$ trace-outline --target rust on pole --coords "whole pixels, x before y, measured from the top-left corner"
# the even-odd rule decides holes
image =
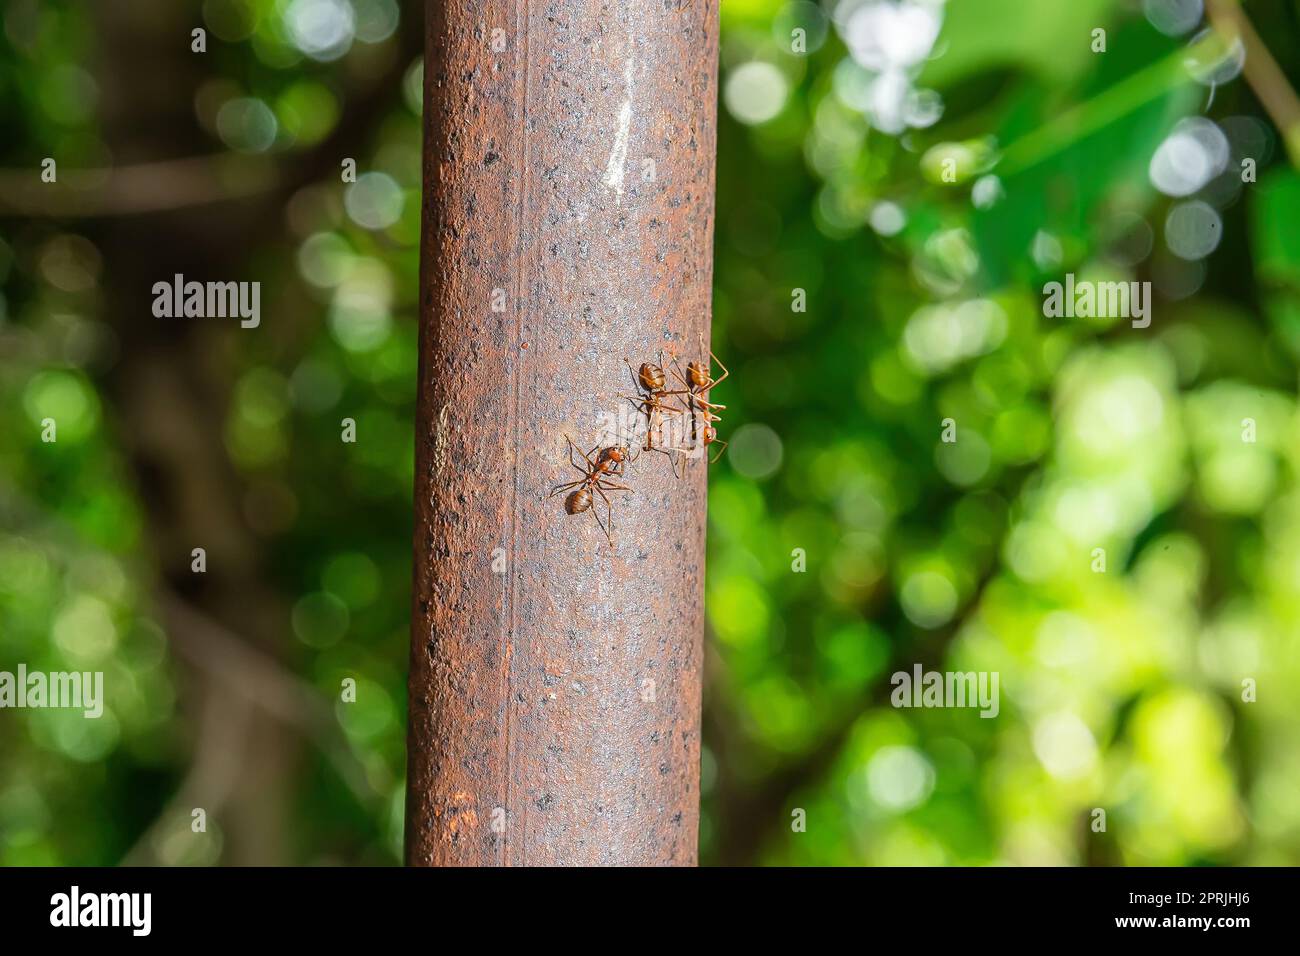
[[[660,349],[675,344],[684,358],[706,358],[710,330],[718,11],[715,0],[651,3],[633,0],[429,0],[426,6],[424,210],[406,842],[408,863],[423,865],[695,864],[697,858],[706,460],[692,459],[678,480],[664,455],[645,452],[626,469],[630,492],[614,493],[612,545],[589,513],[566,515],[562,497],[546,498],[552,485],[578,477],[568,461],[566,436],[588,451],[635,387],[626,362],[657,361]]]

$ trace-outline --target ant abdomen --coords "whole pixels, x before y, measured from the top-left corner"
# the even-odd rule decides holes
[[[666,377],[662,368],[649,362],[641,365],[639,376],[642,387],[651,392],[663,391],[666,384]]]
[[[689,362],[687,368],[688,376],[692,385],[697,388],[705,388],[711,384],[711,378],[708,371],[700,363],[694,362]]]
[[[592,497],[590,491],[585,487],[580,487],[568,496],[565,501],[565,510],[569,515],[581,513],[589,510],[592,504]]]

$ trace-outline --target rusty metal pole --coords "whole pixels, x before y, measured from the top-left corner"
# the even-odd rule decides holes
[[[568,463],[565,436],[589,450],[634,383],[623,359],[648,360],[671,342],[693,356],[709,343],[715,143],[718,8],[714,0],[671,3],[611,0],[428,0],[427,11],[420,394],[418,418],[406,860],[419,865],[694,864],[697,858],[706,463],[698,458],[675,480],[665,456],[646,452],[627,471],[633,493],[615,493],[613,547],[589,514],[566,515],[562,497],[545,498],[552,484],[578,477]]]

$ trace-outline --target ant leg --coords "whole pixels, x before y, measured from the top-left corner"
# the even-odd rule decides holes
[[[722,376],[710,382],[710,388],[719,384],[729,376],[729,371],[710,349],[709,354],[711,359],[716,362],[723,371]]]
[[[665,455],[669,458],[670,467],[675,478],[681,479],[684,473],[679,473],[677,466],[678,455],[682,455],[681,449],[669,446],[665,447],[660,446],[653,449],[655,451]]]
[[[676,413],[676,410],[664,406],[660,400],[656,406],[656,421],[657,433],[660,445],[663,444],[665,419],[666,414],[671,413]]]
[[[682,410],[691,413],[693,418],[696,406],[693,399],[693,393],[683,391],[671,393],[675,395],[687,395],[685,399],[679,397],[678,400],[682,407]]]
[[[610,532],[606,527],[605,524],[600,521],[597,508],[593,507],[591,510],[591,514],[596,521],[602,532],[606,533],[607,539],[612,547],[612,540]]]
[[[659,432],[660,445],[672,444],[665,440],[665,430],[669,423],[667,416],[681,416],[685,410],[665,404],[661,404],[660,409]],[[679,429],[674,422],[672,430],[675,437]]]
[[[586,470],[577,464],[573,457],[573,453],[576,449],[581,455],[582,453],[566,434],[566,440],[569,446],[569,457],[571,465],[584,474],[584,476],[595,470],[595,465],[589,456],[583,455],[589,467]]]
[[[584,483],[585,479],[583,480],[574,481],[553,486],[553,490],[548,494],[548,498],[553,497],[563,491],[580,485]]]
[[[726,448],[729,443],[725,441],[720,441],[717,443],[721,445],[721,447],[718,451],[717,455],[711,460],[710,464],[715,464],[721,457]]]
[[[606,504],[609,515],[610,528],[612,529],[612,504],[605,492],[608,491],[620,490],[633,491],[629,486],[617,484],[609,481],[605,478],[600,478],[592,486],[595,491],[599,494]]]
[[[661,392],[656,396],[659,400],[656,406],[660,413],[660,427],[664,424],[662,416],[671,415],[679,415],[683,413],[683,409],[665,403],[661,400],[666,397],[679,394],[675,392]]]
[[[673,453],[676,449],[664,441],[665,414],[681,414],[681,410],[660,405],[656,407],[659,414],[656,422],[660,444],[654,445],[648,435],[646,450],[652,450],[666,455],[669,459],[670,467],[675,477],[681,477],[678,473],[676,459]]]
[[[691,433],[688,439],[692,442],[698,441],[698,426],[695,414],[699,397],[689,383],[676,367],[668,370],[683,388],[668,394],[677,395],[682,402],[684,409],[691,413]],[[680,395],[685,395],[686,399],[681,399]]]
[[[648,401],[642,396],[632,396],[620,393],[617,397],[628,400],[633,406],[637,413],[637,426],[634,428],[630,437],[635,439],[639,430],[641,414],[649,415],[648,406]]]
[[[641,430],[641,415],[644,414],[648,417],[650,413],[650,401],[643,396],[632,396],[621,394],[617,397],[626,399],[632,404],[637,413],[637,422],[629,435],[620,430],[619,438],[627,437],[629,445],[636,443]]]
[[[716,410],[725,410],[726,406],[716,404],[705,401],[696,396],[698,407],[705,425],[710,425],[714,423],[722,421],[721,415],[716,414]]]
[[[671,453],[682,454],[682,443],[690,443],[691,435],[694,431],[694,416],[691,416],[689,428],[686,421],[679,418],[674,420],[670,423],[671,427],[670,437],[666,440],[661,441],[660,447],[667,450]],[[681,416],[682,409],[672,409],[672,414]],[[661,438],[662,438],[666,429],[661,429]]]
[[[715,410],[725,410],[727,406],[709,401],[704,395],[705,390],[702,390],[694,395],[694,399],[702,410],[710,411]]]
[[[671,450],[665,449],[654,449],[657,451],[661,451],[668,456],[668,468],[671,468],[673,477],[681,482],[681,472],[677,471],[677,457]]]
[[[596,489],[607,506],[607,526],[605,529],[607,538],[612,548],[612,529],[613,525],[612,518],[612,504],[602,488],[597,484]],[[593,507],[593,514],[597,514],[597,509]]]
[[[588,472],[595,470],[595,464],[591,456],[597,452],[599,446],[594,446],[590,452],[586,453],[582,453],[580,449],[565,435],[572,450],[576,450],[582,455],[588,466]],[[582,470],[579,465],[574,467],[579,467],[579,470]]]
[[[651,450],[654,446],[654,434],[659,418],[660,404],[657,398],[653,396],[641,405],[646,417],[645,428],[645,436],[642,450]]]
[[[665,393],[675,395],[687,395],[684,403],[687,409],[693,412],[695,404],[699,397],[695,389],[683,374],[679,366],[668,370],[682,387],[680,389]],[[674,365],[678,364],[674,358]]]

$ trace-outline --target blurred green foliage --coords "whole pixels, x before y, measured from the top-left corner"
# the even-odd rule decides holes
[[[723,3],[714,348],[733,373],[725,384],[727,454],[711,473],[702,861],[813,864],[1164,864],[1300,862],[1300,657],[1300,509],[1296,373],[1300,350],[1300,183],[1229,47],[1206,50],[1198,4],[979,0],[836,5],[729,0]],[[175,90],[213,152],[284,164],[328,140],[382,75],[398,76],[357,150],[358,182],[341,184],[334,166],[290,195],[274,232],[249,236],[247,253],[287,329],[273,336],[228,336],[210,358],[228,380],[212,440],[231,467],[262,570],[282,602],[266,658],[317,703],[337,700],[342,677],[360,678],[356,705],[325,705],[330,731],[301,716],[305,746],[285,772],[294,825],[286,862],[394,862],[400,858],[420,187],[419,62],[401,52],[418,23],[392,0],[208,0],[175,20],[181,37],[198,15],[212,34],[197,90]],[[100,223],[35,216],[0,223],[0,667],[104,669],[115,693],[101,722],[38,710],[0,712],[0,863],[232,862],[217,812],[198,836],[171,804],[205,740],[191,681],[164,636],[165,596],[190,558],[154,554],[148,527],[152,493],[132,454],[141,422],[113,401],[121,335],[118,252]],[[52,154],[66,177],[107,164],[115,154],[95,15],[67,0],[13,0],[0,23],[0,163],[6,189]],[[914,666],[1000,673],[1001,713],[891,708],[889,675]],[[1082,280],[1152,282],[1154,321],[1044,317],[1042,286],[1069,273]],[[1300,70],[1296,4],[1279,0],[1248,5],[1288,76]],[[1170,212],[1199,199],[1215,216],[1187,226]],[[1205,238],[1217,221],[1212,254],[1176,255]],[[39,441],[45,418],[58,421],[58,442]],[[340,443],[343,416],[366,440]],[[1205,116],[1223,137],[1180,124]],[[1258,182],[1241,182],[1245,158],[1258,163]]]

